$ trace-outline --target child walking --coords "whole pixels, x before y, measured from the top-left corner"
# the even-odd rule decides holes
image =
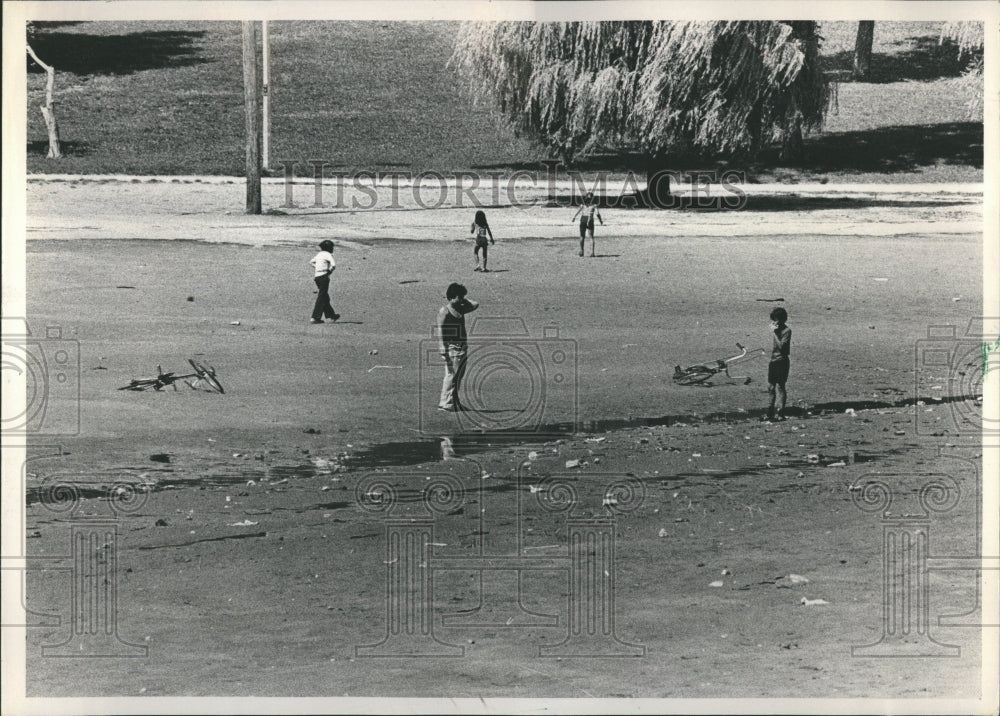
[[[475,234],[475,242],[474,254],[476,258],[476,267],[474,271],[488,272],[487,264],[488,256],[488,239],[490,244],[495,244],[493,236],[485,215],[484,211],[480,210],[475,213],[474,221],[471,228],[471,233]],[[479,254],[482,249],[482,261],[480,265]]]
[[[786,404],[786,382],[789,374],[790,362],[790,350],[791,330],[786,324],[788,317],[787,311],[783,308],[777,307],[770,312],[773,346],[768,371],[769,406],[767,412],[767,419],[781,421],[785,419],[784,412]],[[775,413],[776,397],[779,403],[777,411]]]
[[[320,251],[310,261],[314,268],[314,281],[318,289],[318,295],[315,302],[311,320],[312,324],[324,324],[324,317],[336,321],[341,316],[335,312],[330,302],[329,291],[330,277],[335,269],[335,263],[332,253],[334,246],[333,241],[325,240],[319,244]]]
[[[595,256],[594,220],[595,214],[603,227],[603,220],[598,210],[596,201],[592,192],[588,192],[584,198],[584,202],[574,215],[571,221],[575,221],[577,215],[580,215],[580,243],[579,256],[584,256],[585,239],[588,231],[591,239],[591,257]]]

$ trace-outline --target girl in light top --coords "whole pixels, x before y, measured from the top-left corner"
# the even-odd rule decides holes
[[[584,251],[585,239],[588,231],[591,239],[591,257],[595,257],[594,221],[595,213],[597,218],[603,227],[603,220],[598,210],[596,201],[592,192],[588,192],[584,198],[584,202],[574,215],[573,220],[575,220],[577,215],[580,215],[580,243],[579,256],[584,256]]]
[[[484,211],[480,210],[475,213],[474,221],[472,224],[471,231],[475,236],[475,244],[474,253],[476,260],[476,266],[475,271],[488,272],[487,264],[488,256],[488,240],[490,245],[495,243],[491,230],[485,216]],[[479,254],[482,249],[482,261],[480,265]]]

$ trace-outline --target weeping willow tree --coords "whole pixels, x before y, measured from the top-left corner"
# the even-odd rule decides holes
[[[827,88],[818,63],[819,39],[815,22],[616,22],[561,23],[483,22],[462,24],[450,63],[465,77],[476,99],[494,102],[519,133],[535,137],[567,164],[596,151],[628,151],[644,158],[646,172],[656,172],[683,157],[752,155],[768,144],[782,142],[784,158],[792,162],[800,159],[802,130],[819,126],[826,106]]]
[[[984,23],[972,21],[945,22],[941,34],[941,41],[949,40],[957,44],[960,57],[968,57],[968,63],[958,84],[968,96],[967,106],[971,117],[981,117],[983,109],[984,35]]]

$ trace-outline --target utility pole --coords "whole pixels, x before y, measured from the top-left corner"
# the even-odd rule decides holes
[[[246,143],[246,214],[262,214],[261,191],[261,146],[262,142],[261,121],[261,100],[262,90],[259,66],[257,22],[242,21],[243,70],[245,103]]]
[[[268,22],[264,19],[262,26],[263,68],[263,109],[262,113],[263,121],[262,164],[264,170],[269,170],[270,121],[269,100],[269,45]]]

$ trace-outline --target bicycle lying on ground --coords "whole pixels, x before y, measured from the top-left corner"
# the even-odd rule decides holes
[[[217,378],[214,367],[207,367],[193,359],[188,360],[195,372],[190,374],[178,375],[173,372],[163,373],[161,366],[157,366],[158,375],[154,378],[140,379],[133,379],[129,384],[118,389],[123,390],[144,391],[151,388],[160,392],[165,386],[173,386],[175,391],[177,390],[176,382],[182,380],[193,389],[205,389],[211,392],[224,393],[223,387]],[[196,379],[191,382],[190,378]]]
[[[748,376],[734,376],[730,374],[729,369],[732,365],[765,355],[764,349],[760,348],[749,351],[737,342],[737,347],[742,352],[733,356],[683,368],[676,366],[671,380],[680,385],[688,385],[703,384],[718,373],[724,373],[728,378],[736,380],[743,380],[745,384],[749,384],[752,379]]]

